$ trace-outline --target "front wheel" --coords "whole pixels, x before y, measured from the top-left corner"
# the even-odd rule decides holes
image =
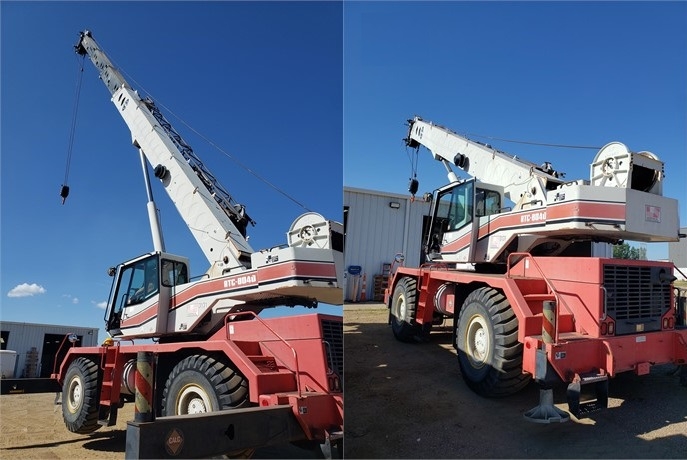
[[[393,334],[397,340],[404,342],[411,342],[420,339],[422,330],[420,326],[416,323],[417,297],[417,280],[409,277],[403,277],[397,284],[393,292],[390,311],[390,320]]]
[[[461,373],[467,385],[478,394],[488,397],[505,396],[516,393],[530,382],[530,375],[522,373],[522,344],[518,342],[518,321],[509,303],[502,293],[492,288],[482,287],[470,293],[463,304],[458,319],[456,334],[457,350]]]
[[[95,431],[101,427],[98,423],[99,407],[98,395],[99,377],[99,367],[93,360],[83,357],[78,357],[70,364],[66,373],[62,393],[62,407],[63,419],[69,431],[81,434],[87,434]]]

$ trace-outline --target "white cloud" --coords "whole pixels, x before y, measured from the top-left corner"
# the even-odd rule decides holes
[[[92,302],[96,307],[105,310],[107,306],[107,302],[106,301],[98,302],[92,301]]]
[[[24,297],[47,293],[46,289],[39,285],[34,283],[30,284],[26,283],[21,283],[23,284],[18,285],[10,290],[7,295],[9,297]]]
[[[79,303],[79,299],[76,297],[74,297],[70,294],[63,294],[62,297],[65,298],[70,299],[72,304],[77,304]]]

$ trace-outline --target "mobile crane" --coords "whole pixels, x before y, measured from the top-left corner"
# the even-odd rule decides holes
[[[540,384],[540,404],[524,415],[527,420],[540,423],[568,421],[571,416],[553,405],[553,387],[562,381],[567,384],[568,410],[579,419],[608,406],[608,380],[621,372],[648,373],[652,365],[671,363],[687,368],[687,329],[675,311],[673,263],[592,257],[592,243],[617,243],[626,240],[649,242],[680,241],[677,200],[662,196],[664,165],[652,152],[633,152],[617,141],[605,145],[592,161],[589,180],[568,180],[549,163],[537,165],[460,135],[417,116],[410,120],[405,145],[417,152],[424,146],[446,169],[450,183],[427,197],[433,201],[429,236],[424,247],[424,261],[418,268],[399,266],[391,276],[385,295],[392,332],[400,342],[426,341],[432,326],[453,319],[453,341],[464,382],[478,394],[488,397],[512,395],[534,379]],[[409,190],[414,196],[419,186],[416,177],[411,179]],[[469,177],[460,181],[452,166],[462,169]],[[591,398],[580,401],[583,385],[591,393]]]
[[[325,444],[334,449],[343,441],[343,402],[342,381],[343,361],[342,318],[334,315],[313,314],[264,319],[257,316],[261,310],[279,305],[315,307],[320,303],[342,305],[343,225],[309,211],[295,220],[287,232],[288,244],[254,252],[246,240],[246,228],[254,221],[220,184],[148,97],[143,98],[131,87],[88,31],[83,31],[75,48],[77,54],[91,59],[132,135],[132,143],[139,151],[148,194],[148,213],[155,250],[109,269],[113,282],[105,314],[106,328],[111,337],[99,347],[71,347],[52,377],[61,384],[63,417],[69,431],[85,434],[116,423],[118,409],[135,398],[138,415],[140,402],[156,423],[168,418],[174,422],[162,431],[136,431],[131,441],[127,433],[127,456],[205,456],[255,447],[279,439]],[[211,265],[201,280],[191,280],[188,259],[166,252],[152,195],[147,163],[153,169]],[[236,417],[203,424],[197,417],[168,417],[230,410]],[[142,372],[141,364],[154,364],[154,371]],[[153,339],[153,343],[133,344],[133,339]],[[139,392],[139,378],[147,389]],[[202,440],[190,441],[196,434]],[[136,447],[129,451],[135,437]]]

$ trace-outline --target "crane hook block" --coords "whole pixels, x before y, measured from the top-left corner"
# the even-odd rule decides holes
[[[414,179],[410,179],[408,190],[413,196],[417,193],[419,187],[419,183],[418,180],[413,178]]]
[[[69,194],[69,186],[65,185],[62,185],[60,193],[60,197],[62,198],[62,204],[64,204]]]

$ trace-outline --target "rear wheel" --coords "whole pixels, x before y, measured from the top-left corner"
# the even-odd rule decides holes
[[[175,366],[168,378],[163,392],[162,405],[162,415],[181,415],[208,412],[249,406],[247,381],[234,369],[212,357],[204,355],[194,355],[184,359]]]
[[[415,321],[417,305],[417,280],[409,277],[403,277],[397,284],[393,293],[391,307],[391,325],[393,334],[399,341],[410,342],[419,339],[421,334],[421,329]]]
[[[518,342],[518,321],[509,303],[502,293],[492,288],[484,287],[470,293],[463,304],[459,315],[456,334],[458,358],[462,375],[468,386],[479,395],[490,397],[505,396],[518,392],[530,382],[530,375],[522,373],[522,344]]]
[[[95,362],[88,358],[78,357],[70,364],[66,373],[62,393],[62,411],[64,421],[69,431],[81,434],[87,434],[99,429],[98,418],[99,413],[98,404],[99,368]]]

